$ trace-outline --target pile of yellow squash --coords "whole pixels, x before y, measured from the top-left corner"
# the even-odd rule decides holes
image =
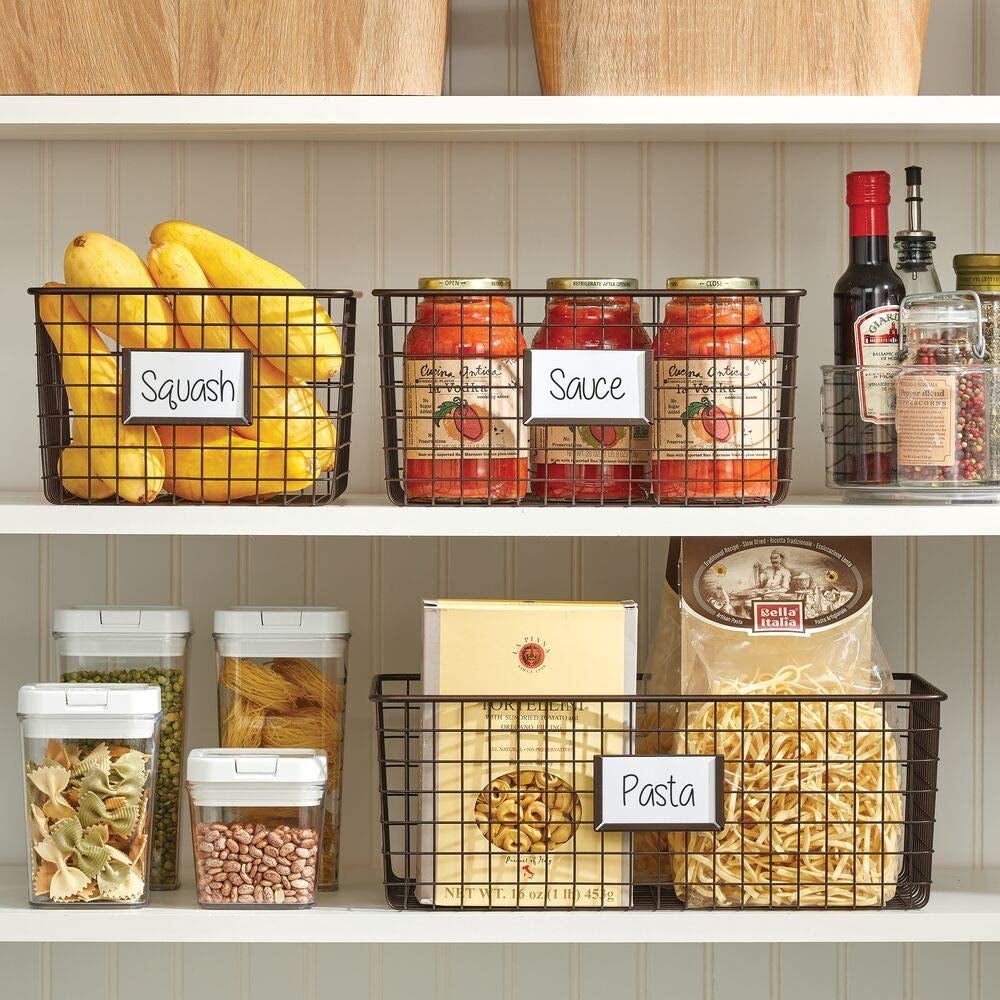
[[[287,291],[305,287],[292,275],[224,237],[185,221],[166,221],[154,227],[146,263],[129,247],[101,233],[83,233],[70,243],[64,257],[65,285],[50,282],[45,288],[106,288],[110,291],[78,294],[47,292],[39,296],[40,317],[60,356],[62,376],[74,417],[71,444],[61,452],[59,474],[65,489],[82,499],[101,500],[116,495],[127,502],[146,503],[165,493],[194,502],[217,502],[298,492],[309,487],[335,464],[336,427],[321,402],[305,383],[327,381],[338,375],[342,360],[341,339],[329,315],[311,295],[287,296]],[[124,348],[248,349],[253,352],[252,424],[246,426],[135,426],[121,423],[121,386],[117,361],[98,332]],[[114,288],[181,289],[245,288],[283,290],[281,295],[122,294]]]

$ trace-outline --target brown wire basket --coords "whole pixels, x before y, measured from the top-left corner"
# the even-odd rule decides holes
[[[424,696],[417,675],[386,674],[375,677],[371,692],[377,718],[384,886],[389,905],[397,909],[804,909],[921,908],[928,902],[931,886],[941,704],[947,695],[915,674],[895,674],[895,694],[729,695],[537,698],[531,700]],[[595,823],[595,754],[620,753],[721,755],[725,777],[720,830],[601,832]],[[514,725],[478,728],[466,719],[488,702],[501,705]],[[545,749],[527,760],[518,757],[522,739]],[[501,736],[509,740],[504,751],[491,749]]]
[[[330,502],[346,491],[349,466],[357,295],[353,291],[320,289],[82,288],[47,286],[28,289],[34,301],[43,496],[52,504],[189,503],[316,505]],[[218,360],[222,367],[215,378],[161,377],[174,371],[200,374]],[[310,356],[294,347],[322,343],[335,349]],[[223,402],[241,410],[213,417],[212,406]],[[179,415],[197,401],[198,417]],[[134,386],[140,386],[144,403],[137,403]]]
[[[804,290],[635,290],[624,295],[578,291],[519,290],[488,293],[433,289],[378,289],[386,493],[395,504],[682,505],[735,506],[777,504],[786,498],[791,480],[799,304]],[[611,424],[527,425],[525,382],[530,347],[646,350],[649,396],[646,420]],[[567,301],[570,319],[559,328],[549,311],[556,299]],[[611,318],[611,300],[635,309],[631,319]],[[485,315],[469,304],[489,300]]]

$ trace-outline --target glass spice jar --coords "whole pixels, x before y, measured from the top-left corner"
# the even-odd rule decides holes
[[[419,288],[429,293],[416,306],[416,320],[407,333],[404,344],[405,486],[407,500],[520,500],[527,493],[528,455],[526,430],[520,418],[521,361],[526,345],[509,299],[501,293],[510,290],[509,278],[420,278]]]
[[[979,296],[982,312],[982,326],[985,364],[995,369],[1000,365],[1000,254],[984,254],[956,254],[953,262],[956,275],[956,287],[976,292]],[[989,480],[993,483],[1000,483],[1000,382],[990,372],[991,390],[989,399],[990,451]]]
[[[548,500],[613,500],[646,499],[649,487],[649,429],[644,426],[536,426],[531,435],[531,493]],[[555,350],[647,350],[652,342],[640,322],[638,302],[629,294],[639,287],[635,278],[557,278],[547,279],[546,290],[553,293],[547,300],[545,320],[533,337],[532,348]]]
[[[654,433],[652,491],[657,498],[670,500],[773,499],[777,491],[777,471],[780,382],[775,345],[756,291],[761,286],[758,278],[668,278],[667,288],[680,293],[667,300],[664,319],[654,344]]]
[[[952,293],[932,293],[906,297],[901,306],[901,323],[905,349],[896,383],[897,474],[900,483],[912,486],[937,486],[944,484],[961,487],[982,485],[989,476],[990,441],[987,431],[987,401],[989,372],[983,361],[982,319],[978,294],[964,291]]]

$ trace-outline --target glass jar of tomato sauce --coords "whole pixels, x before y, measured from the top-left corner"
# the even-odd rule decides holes
[[[750,294],[761,287],[758,278],[668,278],[667,290],[679,292],[667,301],[664,319],[654,344],[655,413],[652,488],[654,496],[666,500],[773,499],[777,491],[777,470],[780,381],[775,345],[758,296]]]
[[[420,279],[418,288],[429,293],[418,301],[415,320],[404,341],[405,488],[407,499],[450,500],[519,500],[527,491],[528,469],[527,435],[520,414],[521,362],[526,345],[509,299],[501,293],[510,290],[509,278],[468,278],[442,277]]]
[[[649,429],[644,426],[549,426],[534,426],[531,437],[531,487],[533,495],[550,500],[614,500],[645,499],[649,489]],[[630,293],[639,288],[636,278],[571,278],[549,278],[545,288],[553,294],[548,298],[545,319],[532,340],[533,349],[646,350],[652,342],[640,323],[638,303]]]

